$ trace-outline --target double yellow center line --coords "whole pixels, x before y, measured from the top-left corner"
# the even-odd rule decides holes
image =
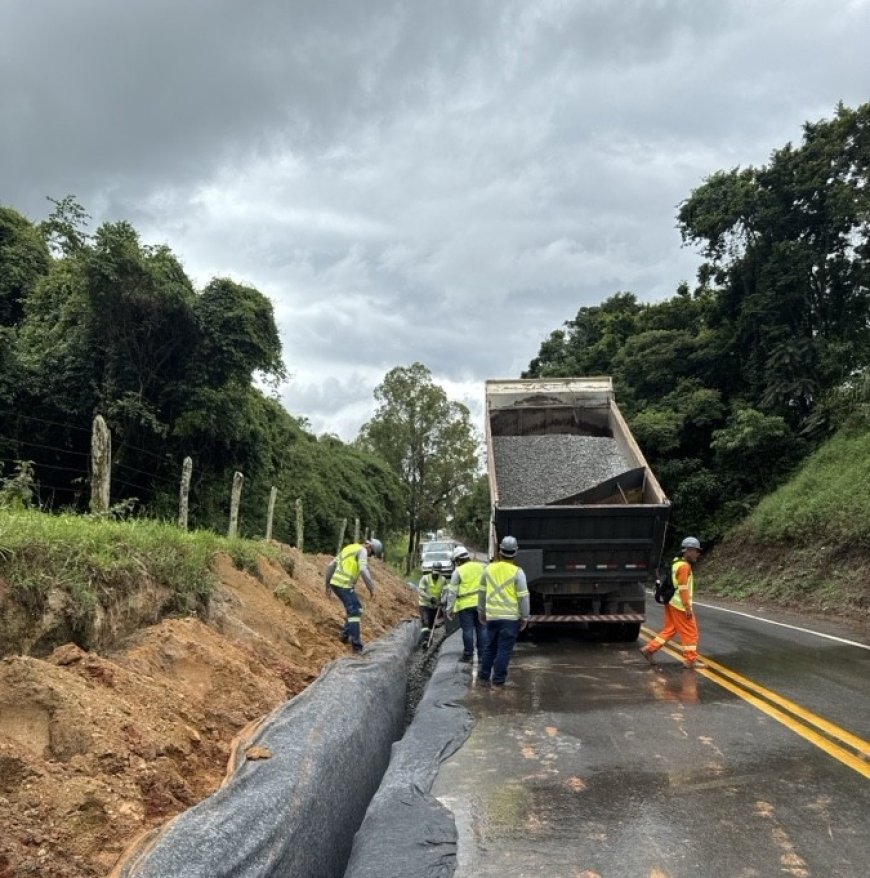
[[[701,674],[760,710],[864,777],[870,779],[870,743],[808,710],[709,658],[704,655],[703,660],[707,667],[696,669],[695,673]],[[662,649],[682,661],[682,653],[669,645]],[[643,627],[642,632],[649,638],[655,637],[655,632]]]

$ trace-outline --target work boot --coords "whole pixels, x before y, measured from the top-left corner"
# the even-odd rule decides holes
[[[358,654],[362,653],[364,648],[362,644],[353,644],[353,652],[354,654]]]
[[[649,664],[653,665],[655,661],[653,652],[649,651],[647,647],[642,647],[639,651]]]
[[[350,638],[348,632],[342,631],[339,635],[339,640],[344,644],[348,643]]]
[[[469,663],[473,660],[473,655],[464,653],[459,660],[462,663]]]
[[[684,668],[689,669],[699,669],[708,667],[704,661],[698,659],[693,661],[689,661],[687,660],[683,662]]]

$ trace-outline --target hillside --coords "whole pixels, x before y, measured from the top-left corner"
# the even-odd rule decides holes
[[[763,599],[808,612],[842,615],[857,620],[870,620],[870,583],[866,574],[870,566],[870,433],[840,431],[808,458],[790,480],[764,499],[743,524],[732,530],[703,563],[703,589],[738,599]]]
[[[73,528],[72,524],[28,512],[27,520],[0,512],[0,646],[6,655],[0,662],[0,825],[0,878],[80,878],[105,875],[132,838],[211,794],[222,782],[233,738],[245,727],[303,689],[329,662],[350,652],[335,637],[343,619],[339,602],[323,593],[322,574],[329,556],[304,555],[291,547],[240,542],[211,557],[211,570],[201,570],[201,591],[185,613],[179,611],[170,586],[128,545],[124,547],[129,561],[123,582],[103,583],[87,596],[72,570],[88,568],[82,554],[82,540],[92,545],[91,581],[106,577],[106,559],[97,557],[96,546],[106,547],[101,524],[79,520],[74,529],[79,541],[42,552],[35,532],[45,527]],[[403,579],[378,560],[372,564],[378,588],[375,599],[364,600],[363,637],[370,642],[415,613],[415,601]],[[28,548],[9,532],[10,521],[33,529]],[[36,588],[52,579],[39,613]],[[111,524],[114,540],[138,526]],[[30,557],[29,575],[20,565],[21,557]],[[53,559],[67,555],[66,571]],[[199,537],[185,534],[184,541],[193,544]]]

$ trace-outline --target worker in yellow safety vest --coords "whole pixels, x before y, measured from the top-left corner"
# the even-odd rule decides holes
[[[676,589],[672,598],[664,606],[665,624],[663,629],[644,647],[639,651],[651,664],[655,653],[674,637],[678,635],[683,647],[683,664],[686,669],[703,668],[707,665],[698,657],[699,631],[694,610],[694,589],[693,568],[701,554],[701,543],[696,537],[688,536],[681,543],[681,557],[674,558],[671,569],[672,581]]]
[[[501,540],[497,560],[488,564],[484,569],[481,580],[478,602],[478,610],[481,620],[486,625],[486,642],[477,677],[478,683],[482,685],[505,686],[508,668],[519,632],[527,626],[530,613],[530,600],[525,573],[514,561],[519,546],[515,537],[508,535]]]
[[[368,559],[372,554],[379,558],[383,553],[383,545],[379,539],[369,538],[362,543],[354,542],[344,547],[328,566],[325,572],[325,592],[328,596],[332,592],[340,599],[345,609],[346,617],[345,625],[338,636],[342,643],[350,642],[355,653],[363,652],[360,628],[362,606],[355,588],[357,581],[361,577],[373,598],[376,586],[368,567]]]
[[[436,620],[438,609],[444,596],[444,589],[447,582],[446,578],[442,573],[442,565],[441,561],[434,561],[430,572],[423,574],[418,582],[418,605],[421,622],[421,632],[418,646],[427,648],[430,640],[430,635]]]
[[[446,619],[452,620],[455,615],[461,627],[463,642],[463,653],[460,662],[472,662],[476,644],[478,661],[481,661],[485,643],[485,629],[480,620],[478,608],[479,589],[484,566],[480,561],[472,560],[469,550],[460,544],[453,549],[453,556],[455,567],[449,584],[445,608]]]

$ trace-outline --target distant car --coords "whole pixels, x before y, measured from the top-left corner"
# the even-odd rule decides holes
[[[441,572],[449,576],[452,572],[454,567],[452,553],[454,543],[450,541],[432,541],[423,544],[421,555],[421,567],[424,573],[431,572],[433,563],[437,561],[441,563]]]

